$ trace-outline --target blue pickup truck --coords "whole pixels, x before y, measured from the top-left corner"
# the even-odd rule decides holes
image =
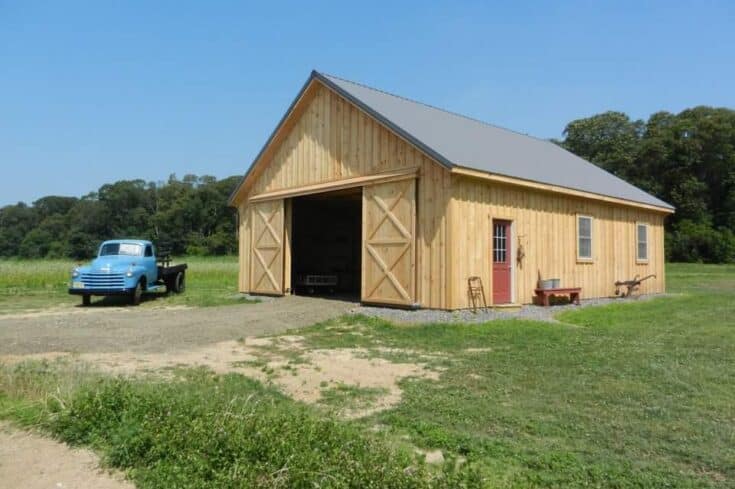
[[[71,273],[70,294],[82,296],[82,305],[87,306],[91,304],[91,296],[125,295],[129,297],[132,304],[138,305],[144,292],[156,292],[165,287],[167,291],[178,293],[185,291],[185,282],[186,264],[171,265],[171,258],[167,253],[157,257],[155,247],[151,241],[130,239],[104,241],[100,246],[97,257],[88,265],[74,268]]]

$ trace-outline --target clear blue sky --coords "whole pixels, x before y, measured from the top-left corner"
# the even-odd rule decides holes
[[[33,200],[47,194],[79,196],[117,179],[165,180],[169,174],[207,174],[222,177],[244,172],[313,68],[540,137],[560,137],[566,122],[613,108],[643,119],[657,110],[677,111],[694,105],[735,106],[735,1],[535,2],[360,2],[357,8],[345,2],[165,2],[0,1],[0,205]]]

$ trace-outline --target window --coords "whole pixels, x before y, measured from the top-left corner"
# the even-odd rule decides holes
[[[146,245],[145,252],[145,256],[148,257],[152,257],[153,255],[152,249],[151,245]]]
[[[577,258],[581,261],[590,261],[593,259],[592,250],[592,217],[579,215],[577,217]]]
[[[100,250],[99,256],[114,256],[118,255],[133,256],[142,256],[143,248],[140,244],[124,243],[104,243]]]
[[[493,247],[493,259],[494,263],[507,263],[507,224],[494,224]]]
[[[636,228],[636,238],[637,248],[636,261],[644,263],[648,261],[648,225],[644,223],[637,223]]]

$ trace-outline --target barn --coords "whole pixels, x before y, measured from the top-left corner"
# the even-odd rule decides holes
[[[539,278],[557,279],[562,287],[581,287],[583,299],[614,295],[614,281],[655,274],[640,287],[643,293],[664,293],[664,220],[674,209],[668,204],[551,143],[345,80],[313,71],[230,198],[239,215],[239,289],[243,292],[271,295],[329,293],[352,296],[364,303],[417,308],[458,309],[470,307],[469,277],[480,277],[488,303],[496,306],[532,303]]]

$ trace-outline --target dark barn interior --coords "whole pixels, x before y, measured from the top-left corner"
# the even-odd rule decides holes
[[[292,286],[294,294],[337,295],[360,296],[361,249],[362,193],[361,188],[349,189],[294,198],[292,204]]]

